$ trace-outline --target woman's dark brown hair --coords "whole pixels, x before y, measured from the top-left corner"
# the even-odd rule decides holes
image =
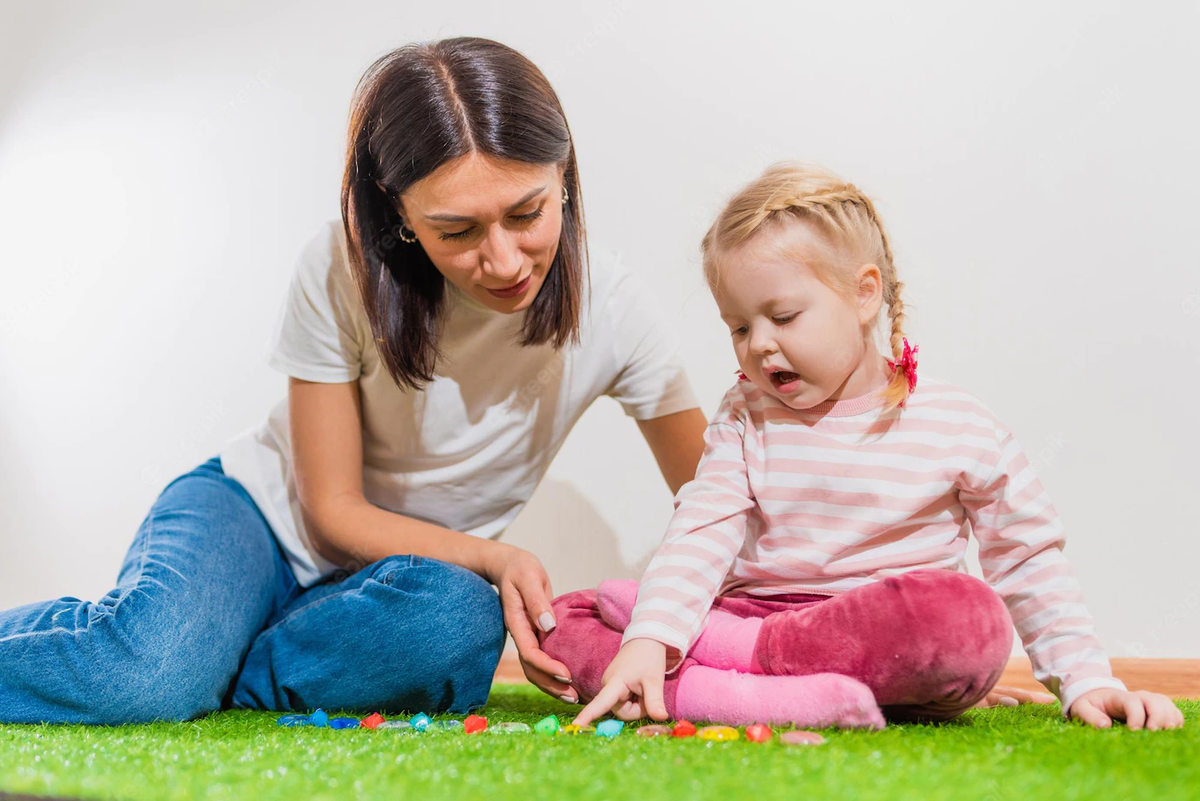
[[[434,378],[446,281],[419,244],[401,242],[398,203],[403,192],[450,160],[472,153],[527,163],[565,165],[564,181],[570,200],[564,205],[559,246],[542,287],[525,314],[521,345],[552,343],[555,348],[577,341],[586,249],[586,237],[573,141],[558,97],[541,71],[519,52],[491,40],[466,37],[403,46],[377,59],[360,78],[351,108],[341,205],[351,268],[382,359],[400,387],[419,389]]]

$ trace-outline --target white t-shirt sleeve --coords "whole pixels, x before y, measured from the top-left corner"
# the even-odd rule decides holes
[[[604,323],[598,328],[602,335],[611,339],[617,375],[604,393],[618,400],[627,415],[637,420],[653,419],[700,406],[687,377],[680,352],[679,337],[647,286],[637,275],[625,268],[618,254],[613,262],[612,288],[601,313]]]
[[[356,380],[360,375],[364,340],[358,321],[360,301],[345,263],[340,234],[340,220],[328,223],[307,243],[296,262],[290,286],[280,309],[269,349],[268,365],[282,373],[308,381],[324,383],[342,383]]]

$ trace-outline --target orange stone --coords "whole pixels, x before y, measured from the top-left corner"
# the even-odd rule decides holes
[[[762,724],[755,724],[746,727],[746,739],[752,742],[765,742],[770,741],[773,737],[773,733],[769,726]]]
[[[375,729],[386,720],[380,713],[376,712],[364,718],[360,722],[360,726],[364,728]]]

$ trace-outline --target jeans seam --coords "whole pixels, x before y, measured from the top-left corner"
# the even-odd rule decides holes
[[[157,500],[151,506],[147,516],[146,535],[137,558],[137,565],[134,582],[119,595],[111,607],[101,607],[96,603],[91,604],[91,609],[102,609],[100,617],[113,617],[121,603],[138,588],[141,579],[145,573],[147,560],[155,533],[155,526],[157,515]],[[89,613],[88,619],[84,627],[75,629],[75,634],[88,629],[93,622]]]
[[[355,589],[332,593],[323,598],[303,606],[282,618],[271,626],[261,631],[255,638],[256,640],[269,635],[289,622],[293,617],[309,610],[317,608],[348,593],[362,590],[368,582],[383,583],[379,578],[371,577],[364,580],[362,585]],[[400,571],[394,570],[384,575],[390,575]]]

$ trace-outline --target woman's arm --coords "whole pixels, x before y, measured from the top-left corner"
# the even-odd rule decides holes
[[[565,665],[551,658],[539,648],[533,626],[548,632],[555,624],[550,603],[553,593],[543,565],[531,554],[514,546],[476,537],[385,510],[366,501],[362,486],[362,422],[358,383],[317,383],[289,378],[289,421],[296,488],[305,525],[314,548],[327,559],[354,571],[394,554],[414,554],[453,563],[475,572],[498,587],[507,627],[519,651],[528,678],[543,690],[573,703],[578,698]]]
[[[352,571],[394,554],[415,554],[458,564],[490,580],[503,545],[384,510],[367,502],[362,489],[362,424],[358,383],[317,383],[289,378],[289,419],[296,488],[304,520],[312,544],[323,557]]]
[[[695,477],[696,470],[704,450],[704,433],[708,422],[699,407],[660,417],[638,421],[639,428],[655,457],[661,472],[673,495],[678,493],[681,487]]]

